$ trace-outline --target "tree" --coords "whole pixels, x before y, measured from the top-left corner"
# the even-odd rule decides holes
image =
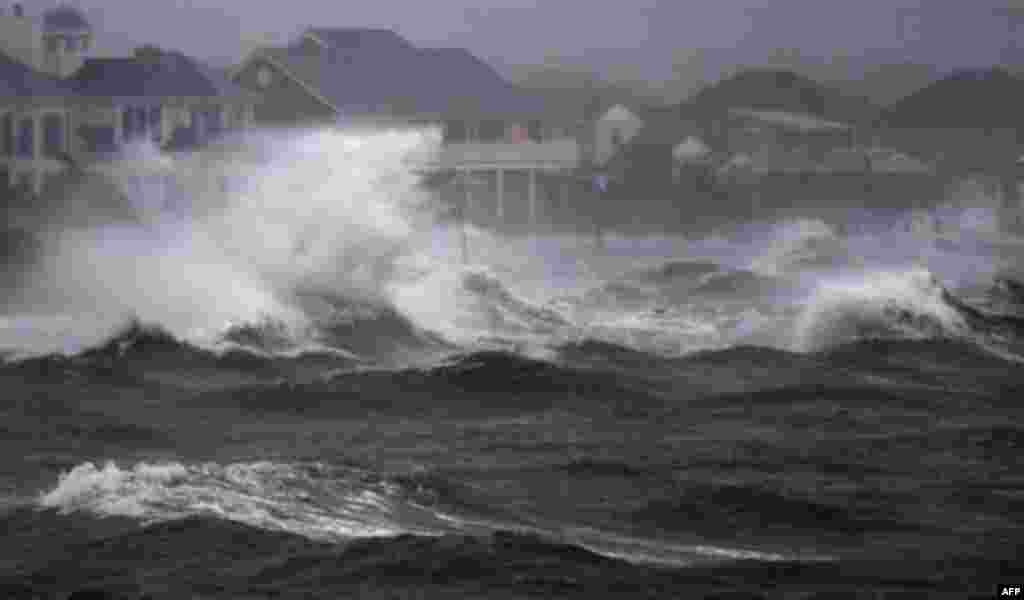
[[[136,48],[134,51],[134,56],[139,59],[157,58],[164,54],[164,51],[159,47],[153,44],[146,44]]]

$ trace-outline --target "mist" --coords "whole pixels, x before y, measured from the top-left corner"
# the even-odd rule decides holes
[[[214,340],[231,324],[274,319],[298,331],[310,324],[294,300],[301,291],[380,300],[388,283],[396,278],[396,259],[412,251],[415,223],[429,231],[429,215],[422,210],[425,198],[401,160],[411,151],[436,144],[436,132],[356,129],[345,131],[257,132],[190,155],[168,156],[139,145],[111,169],[120,194],[114,214],[85,223],[68,223],[59,203],[49,206],[50,213],[34,214],[40,244],[31,263],[20,265],[23,284],[7,297],[8,310],[21,315],[77,315],[86,321],[75,324],[86,330],[74,337],[78,343],[94,344],[129,319],[155,324],[184,339]],[[167,195],[155,185],[139,185],[136,173],[142,164],[178,182],[177,194]],[[88,212],[91,204],[111,204],[96,188],[71,189],[63,201]]]

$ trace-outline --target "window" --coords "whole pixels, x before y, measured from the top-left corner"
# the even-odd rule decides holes
[[[268,87],[272,82],[273,78],[273,74],[269,67],[265,66],[261,66],[257,73],[257,82],[260,87],[264,88]]]
[[[221,107],[215,107],[208,110],[205,116],[208,130],[212,133],[220,133],[224,128],[224,109]]]
[[[135,124],[135,110],[131,107],[125,107],[122,111],[122,138],[125,140],[130,140],[134,138],[136,129]]]
[[[144,113],[150,133],[150,138],[154,141],[158,142],[161,141],[162,109],[160,106],[149,107]]]
[[[618,128],[614,128],[612,132],[612,138],[611,136],[613,148],[617,148],[623,144],[623,137],[621,132]]]
[[[467,139],[467,128],[465,123],[461,121],[450,121],[445,123],[444,132],[444,143],[450,143],[465,142]]]
[[[91,45],[91,38],[87,35],[80,37],[80,49],[84,52],[89,50]]]
[[[480,141],[487,142],[496,142],[501,141],[505,133],[505,125],[502,121],[492,120],[481,122],[480,129]]]
[[[13,156],[15,149],[15,121],[12,115],[8,113],[2,119],[0,123],[0,151],[0,155],[7,156]]]
[[[35,136],[33,119],[29,118],[19,120],[19,129],[17,141],[17,156],[20,158],[34,158],[34,136]]]
[[[63,119],[60,115],[48,114],[43,119],[43,155],[50,158],[55,158],[61,156],[64,152],[64,124]]]
[[[161,123],[162,119],[162,110],[160,106],[149,107],[148,113],[148,117],[149,127],[152,129],[158,129]]]
[[[541,121],[537,120],[531,120],[528,124],[528,133],[529,139],[535,142],[539,142],[542,141],[543,135],[543,130]]]
[[[59,37],[47,37],[46,40],[46,49],[48,53],[56,53],[58,50]]]
[[[78,52],[78,37],[67,36],[64,40],[65,47],[68,52]]]

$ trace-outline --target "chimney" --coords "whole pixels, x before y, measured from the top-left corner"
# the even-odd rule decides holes
[[[143,64],[151,71],[158,69],[162,66],[162,61],[163,53],[161,49],[153,45],[145,45],[136,48],[133,53],[136,60]]]
[[[23,6],[19,3],[15,3],[12,8],[13,16],[19,18],[24,18],[24,11]]]

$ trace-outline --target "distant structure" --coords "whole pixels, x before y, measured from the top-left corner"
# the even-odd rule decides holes
[[[60,5],[37,16],[29,15],[21,4],[15,4],[0,14],[0,51],[29,67],[42,73],[59,77],[66,77],[75,72],[90,55],[93,45],[93,28],[81,11],[68,5]]]
[[[581,159],[574,113],[561,111],[508,83],[495,70],[468,51],[458,48],[418,48],[392,30],[357,28],[309,28],[288,46],[254,49],[233,72],[233,81],[260,96],[253,115],[258,124],[287,126],[364,122],[433,127],[441,133],[440,151],[411,159],[411,166],[456,191],[468,219],[504,225],[536,225],[561,194],[563,198]]]
[[[179,52],[167,52],[151,47],[140,49],[135,56],[119,58],[94,58],[94,29],[80,9],[64,4],[33,16],[19,3],[0,11],[0,183],[38,195],[48,183],[70,169],[103,170],[107,160],[118,155],[126,144],[146,138],[166,149],[182,149],[200,145],[224,132],[250,127],[254,98],[216,71]]]

